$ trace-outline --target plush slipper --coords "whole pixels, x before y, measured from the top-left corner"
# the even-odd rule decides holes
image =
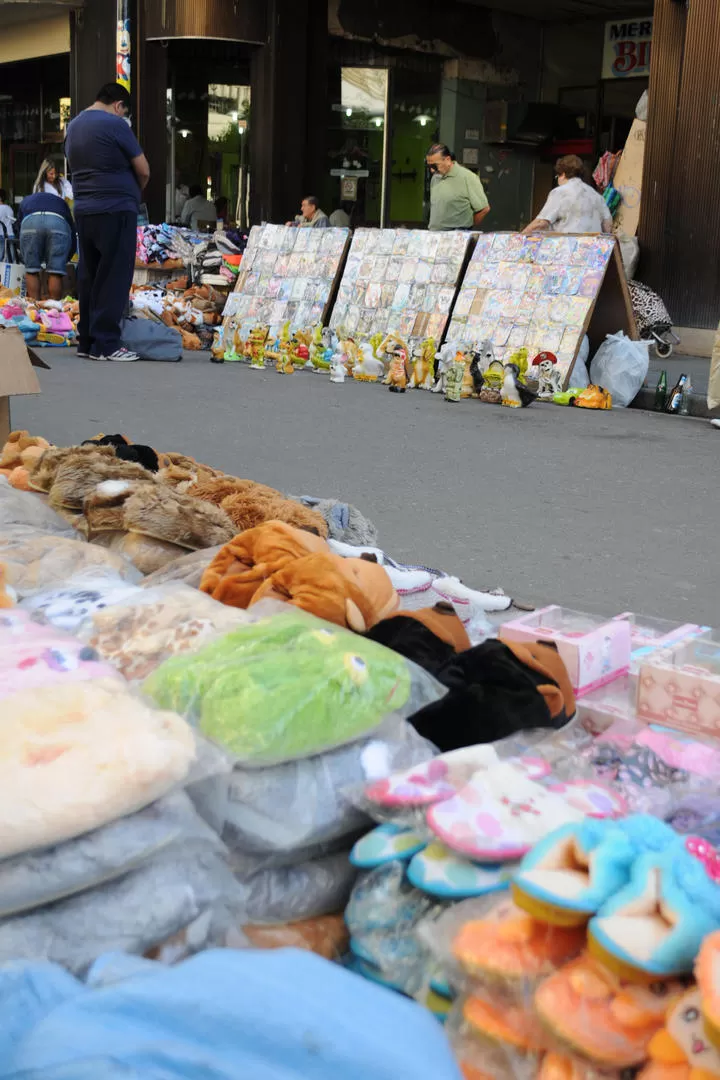
[[[535,981],[555,971],[558,967],[579,954],[585,943],[584,930],[576,928],[558,928],[547,925],[532,918],[507,899],[499,901],[485,918],[466,922],[451,944],[453,954],[464,971],[471,976],[491,983],[513,987]]]
[[[659,981],[643,986],[624,982],[595,960],[586,955],[562,968],[540,984],[534,995],[535,1010],[556,1039],[570,1051],[600,1065],[621,1069],[642,1064],[646,1057],[649,1041],[662,1027],[667,1007],[682,990],[681,983]]]
[[[702,996],[702,1009],[706,1034],[715,1047],[720,1049],[720,965],[719,961],[720,951],[720,931],[716,931],[705,938],[695,964],[695,974]]]
[[[617,804],[612,801],[612,794],[599,785],[588,786],[582,782],[557,785],[558,791],[529,779],[513,763],[507,762],[475,776],[454,796],[431,807],[427,815],[428,826],[447,846],[473,860],[496,862],[521,858],[540,840],[562,825],[580,822],[591,805],[602,796],[608,805],[597,808],[599,814],[613,810]]]
[[[629,883],[600,909],[589,925],[588,943],[591,952],[613,970],[628,977],[649,977],[662,978],[690,973],[705,936],[720,928],[720,856],[705,840],[679,837],[664,852],[641,855],[634,865]]]
[[[720,1053],[710,1040],[703,1025],[703,1004],[701,990],[692,988],[668,1009],[665,1027],[651,1039],[648,1049],[650,1061],[639,1074],[639,1080],[717,1080],[720,1076]]]
[[[132,482],[147,482],[149,486],[154,484],[154,476],[141,465],[116,458],[111,458],[106,461],[102,459],[90,461],[72,460],[60,466],[49,490],[49,504],[56,509],[82,510],[86,497],[94,491],[98,484],[108,480],[124,480]]]
[[[256,592],[265,580],[294,560],[309,554],[327,552],[327,543],[319,537],[283,522],[269,521],[261,525],[237,535],[219,551],[202,576],[200,588],[215,599],[234,607],[247,608]],[[209,489],[212,484],[220,485],[222,481],[214,481],[204,487]]]
[[[350,863],[360,869],[371,870],[393,861],[407,862],[427,845],[427,839],[417,832],[391,824],[382,824],[356,842],[350,853]]]
[[[351,935],[360,938],[369,933],[392,930],[397,931],[414,926],[433,909],[434,903],[430,898],[412,887],[405,878],[405,864],[393,862],[361,876],[354,887],[345,910],[345,920]]]
[[[116,460],[114,447],[109,445],[99,446],[75,446],[66,448],[52,447],[44,452],[34,465],[29,468],[29,483],[32,490],[48,493],[53,484],[57,473],[61,466],[74,463],[81,469],[101,461]]]
[[[513,898],[518,905],[532,915],[556,925],[582,925],[610,898],[629,881],[632,865],[639,855],[649,850],[663,851],[676,839],[672,829],[656,818],[646,815],[636,815],[620,821],[587,819],[581,823],[564,826],[541,840],[523,860],[512,884]]]
[[[365,795],[371,801],[387,807],[416,807],[427,806],[451,797],[477,772],[483,772],[500,762],[496,752],[490,744],[469,747],[443,754],[425,763],[394,774],[371,785],[365,789]]]
[[[412,857],[407,870],[407,877],[412,885],[424,892],[441,899],[459,899],[483,896],[508,889],[511,875],[514,869],[513,865],[491,865],[479,866],[454,854],[438,841],[434,841]]]
[[[434,1015],[441,1023],[445,1022],[452,1007],[452,1000],[439,994],[429,986],[424,986],[420,992],[416,995],[415,1000]]]
[[[503,1047],[526,1054],[540,1053],[545,1049],[546,1041],[542,1028],[530,1010],[521,1005],[504,1003],[496,1005],[476,996],[467,998],[462,1008],[463,1018],[473,1034],[477,1034]]]

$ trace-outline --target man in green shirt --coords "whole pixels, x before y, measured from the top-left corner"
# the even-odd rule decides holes
[[[477,175],[457,163],[448,147],[442,143],[431,146],[426,157],[427,166],[432,175],[430,191],[430,230],[476,229],[489,212],[490,207],[481,182]]]

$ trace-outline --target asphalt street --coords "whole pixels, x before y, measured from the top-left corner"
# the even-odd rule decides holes
[[[63,350],[43,351],[53,370],[39,372],[42,395],[13,399],[12,423],[61,445],[80,441],[98,432],[120,432],[160,449],[182,451],[234,474],[267,483],[289,493],[337,497],[353,503],[378,525],[382,546],[396,558],[444,568],[474,587],[501,587],[517,599],[538,604],[549,602],[610,615],[629,610],[657,616],[720,624],[720,579],[716,567],[720,529],[720,503],[711,492],[720,451],[720,433],[704,421],[629,410],[590,412],[537,404],[526,410],[512,410],[469,401],[449,405],[439,396],[417,390],[400,396],[374,384],[331,384],[326,377],[303,371],[291,376],[251,370],[243,365],[212,365],[206,353],[192,355],[179,364],[118,364],[86,362]]]

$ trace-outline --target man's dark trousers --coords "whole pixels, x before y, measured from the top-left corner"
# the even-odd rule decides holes
[[[105,213],[76,215],[79,257],[78,274],[78,295],[80,312],[78,330],[78,350],[95,356],[108,356],[121,347],[120,333],[121,323],[127,306],[134,270],[136,247],[137,214],[133,211],[117,211]]]

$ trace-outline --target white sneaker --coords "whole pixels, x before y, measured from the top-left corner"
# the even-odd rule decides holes
[[[720,418],[716,418],[718,419],[712,419],[710,422],[711,426],[715,428],[720,428]]]
[[[90,354],[90,359],[96,361],[129,362],[139,361],[140,357],[138,355],[122,346],[121,348],[106,356],[101,354],[97,355]]]

